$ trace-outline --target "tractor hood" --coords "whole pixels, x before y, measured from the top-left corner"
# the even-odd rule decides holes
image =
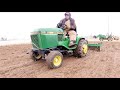
[[[30,33],[33,34],[63,34],[63,30],[60,28],[41,28],[37,29]]]
[[[57,47],[59,41],[62,41],[64,32],[63,31],[62,29],[58,28],[41,28],[37,29],[30,33],[32,34],[30,35],[33,47],[39,49],[43,49]]]

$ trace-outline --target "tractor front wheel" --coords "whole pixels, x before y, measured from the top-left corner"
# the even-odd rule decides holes
[[[61,66],[63,61],[63,57],[62,53],[61,53],[58,51],[51,51],[48,55],[46,59],[46,61],[48,65],[49,68],[54,69],[52,68],[57,68]]]
[[[42,54],[41,56],[38,52],[35,52],[31,51],[30,54],[32,60],[37,61],[41,59],[42,58]]]
[[[74,53],[73,51],[74,56],[78,57],[82,57],[86,56],[86,55],[88,51],[88,44],[87,46],[88,42],[86,40],[82,39],[83,40],[80,40],[77,47],[74,51]]]

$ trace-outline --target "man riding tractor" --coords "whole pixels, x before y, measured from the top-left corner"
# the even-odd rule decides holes
[[[74,19],[71,18],[71,14],[67,12],[66,14],[65,12],[65,18],[60,21],[57,26],[59,27],[57,28],[40,28],[33,31],[32,31],[30,36],[31,36],[32,47],[31,54],[30,52],[31,58],[35,61],[39,61],[37,60],[43,59],[47,61],[48,67],[53,68],[57,68],[61,66],[63,61],[63,57],[66,55],[72,55],[79,58],[81,57],[81,58],[86,56],[88,51],[88,46],[93,47],[97,47],[97,48],[101,46],[101,44],[88,44],[88,42],[84,37],[76,35],[76,25]],[[68,34],[69,36],[69,37],[65,35]]]
[[[72,17],[71,19],[71,13],[67,12],[65,14],[65,18],[60,21],[57,25],[57,27],[63,29],[64,31],[64,36],[69,35],[70,40],[69,47],[74,46],[75,45],[77,33],[76,32],[76,26],[75,21]]]

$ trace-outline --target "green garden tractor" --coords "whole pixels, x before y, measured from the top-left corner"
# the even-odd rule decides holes
[[[47,63],[49,68],[57,68],[61,66],[63,61],[63,56],[66,55],[72,54],[74,56],[80,58],[78,57],[83,57],[87,55],[89,45],[90,46],[91,46],[99,48],[100,46],[100,44],[88,44],[88,41],[84,38],[77,35],[76,42],[74,46],[73,47],[69,47],[69,43],[70,41],[69,36],[64,36],[63,30],[59,28],[41,28],[36,30],[35,29],[32,33],[31,31],[31,39],[32,45],[31,56],[33,60],[37,61],[41,59],[47,60],[46,61]]]
[[[113,40],[113,36],[111,35],[104,35],[100,34],[96,36],[98,39],[98,36],[100,41],[106,40],[111,41]]]

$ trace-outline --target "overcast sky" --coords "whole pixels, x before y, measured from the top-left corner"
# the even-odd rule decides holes
[[[21,38],[21,37],[25,38],[29,38],[30,32],[35,29],[42,28],[47,28],[47,27],[51,28],[55,28],[57,24],[60,20],[64,18],[64,13],[66,12],[0,12],[0,36],[6,36],[10,38],[12,37]],[[78,34],[82,36],[93,35],[101,33],[102,34],[107,34],[108,32],[108,27],[109,29],[109,33],[111,33],[111,32],[115,35],[120,35],[120,12],[71,12],[72,16],[72,18],[74,18],[76,22]]]

